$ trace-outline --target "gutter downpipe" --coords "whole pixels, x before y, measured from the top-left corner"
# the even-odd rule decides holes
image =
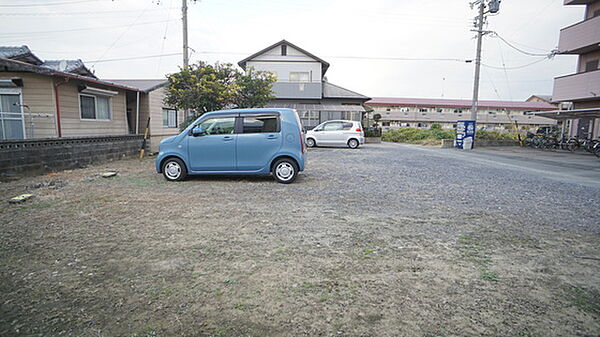
[[[140,100],[140,93],[141,92],[137,91],[136,96],[136,119],[135,134],[138,134],[139,132],[139,118]]]
[[[55,99],[56,109],[56,117],[57,133],[59,138],[63,137],[62,136],[61,118],[60,111],[59,86],[64,84],[68,82],[68,78],[65,78],[63,82],[55,83],[53,84],[54,88]]]

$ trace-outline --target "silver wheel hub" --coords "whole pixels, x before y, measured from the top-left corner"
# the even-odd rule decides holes
[[[276,168],[275,172],[278,178],[282,180],[289,180],[294,174],[294,170],[293,166],[289,163],[283,162],[285,163],[280,163]]]
[[[175,162],[169,162],[165,167],[165,173],[169,178],[174,179],[175,179],[179,177],[181,173],[181,168],[179,164]]]
[[[350,146],[352,147],[356,147],[357,145],[357,141],[355,140],[350,140]]]

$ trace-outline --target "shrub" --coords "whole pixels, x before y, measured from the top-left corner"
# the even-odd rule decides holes
[[[454,139],[455,134],[454,130],[444,130],[440,128],[427,129],[407,128],[401,128],[387,131],[383,133],[382,140],[386,141],[419,144],[424,144],[439,143],[440,140],[445,139]]]
[[[429,145],[439,144],[440,140],[455,139],[455,130],[445,130],[440,127],[436,127],[440,124],[433,124],[431,129],[404,128],[391,130],[387,131],[382,134],[382,141],[407,143]],[[481,140],[512,140],[517,138],[516,134],[503,132],[482,130],[477,130],[476,135],[476,139]]]
[[[516,134],[512,133],[495,131],[490,131],[482,129],[476,131],[476,139],[483,140],[512,140],[517,139],[517,138]]]
[[[365,137],[381,137],[382,135],[382,129],[378,127],[367,127],[369,128],[364,128],[364,133]]]

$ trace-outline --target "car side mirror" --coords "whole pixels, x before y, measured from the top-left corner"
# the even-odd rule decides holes
[[[206,131],[200,126],[196,126],[198,127],[194,127],[191,132],[192,136],[197,137],[197,136],[201,136],[206,134]]]

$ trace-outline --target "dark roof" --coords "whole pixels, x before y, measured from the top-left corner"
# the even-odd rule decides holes
[[[41,66],[49,68],[54,70],[82,75],[97,78],[93,72],[88,69],[80,59],[75,60],[45,60]]]
[[[300,51],[310,57],[314,59],[322,64],[322,75],[324,75],[330,65],[329,63],[307,51],[289,42],[284,39],[251,55],[248,57],[238,62],[238,64],[242,69],[246,70],[246,62],[276,47],[284,44]]]
[[[168,81],[167,79],[106,79],[110,82],[124,85],[137,88],[142,91],[149,92],[164,86],[167,85]]]
[[[10,59],[0,58],[0,72],[26,72],[35,73],[48,76],[54,76],[75,79],[97,84],[108,86],[121,89],[133,91],[141,91],[140,89],[120,84],[102,80],[92,77],[80,75],[72,73],[59,71],[46,67],[34,65],[26,62]]]
[[[470,108],[472,107],[472,100],[456,99],[440,99],[418,98],[374,98],[364,104],[370,105],[383,106],[409,106],[432,107]],[[557,108],[550,104],[543,102],[531,102],[509,101],[485,100],[479,100],[479,108],[498,109],[539,110],[553,110]]]
[[[333,84],[327,81],[323,81],[323,98],[351,98],[366,101],[370,99],[369,97]]]
[[[552,95],[532,95],[528,100],[532,99],[532,98],[536,97],[549,103],[553,102],[552,101]]]
[[[43,63],[43,61],[33,54],[27,46],[23,45],[24,46],[0,46],[0,58],[11,59],[17,60],[29,63],[36,65],[39,65]]]

